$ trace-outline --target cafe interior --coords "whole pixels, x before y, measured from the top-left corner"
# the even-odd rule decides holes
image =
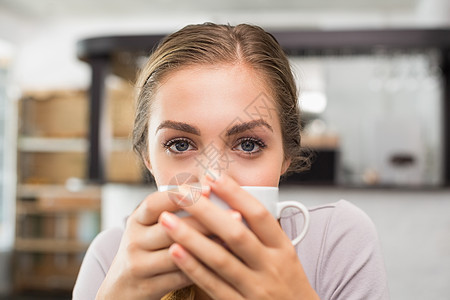
[[[177,1],[143,0],[113,1],[0,0],[0,299],[70,299],[82,260],[92,240],[102,231],[121,225],[146,196],[157,190],[155,182],[132,149],[131,134],[133,126],[136,76],[152,51],[164,36],[187,25],[208,22],[236,25],[242,23],[259,25],[274,35],[288,56],[299,90],[298,103],[302,112],[302,145],[312,160],[308,170],[282,178],[279,191],[280,200],[299,201],[309,207],[345,199],[363,210],[375,224],[378,233],[392,299],[447,299],[450,292],[450,3],[446,0],[349,0],[211,1],[197,0]]]

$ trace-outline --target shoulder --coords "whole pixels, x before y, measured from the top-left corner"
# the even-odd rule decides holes
[[[314,234],[316,240],[320,239],[320,256],[323,260],[338,255],[343,255],[343,257],[350,257],[357,252],[360,254],[363,249],[366,251],[371,252],[379,246],[378,234],[375,225],[367,214],[357,206],[345,200],[341,200],[334,203],[309,208],[311,219],[311,234]]]
[[[118,250],[123,233],[123,228],[112,228],[103,231],[97,235],[90,245],[86,253],[80,268],[76,282],[73,291],[73,299],[95,299],[95,296],[107,273]]]
[[[95,237],[91,245],[95,248],[102,248],[102,247],[105,243],[108,244],[112,243],[116,244],[121,241],[120,240],[123,234],[124,230],[123,228],[119,227],[114,227],[102,231]]]
[[[365,212],[355,205],[345,200],[341,200],[331,205],[334,208],[329,213],[329,217],[327,221],[327,226],[326,230],[329,235],[331,233],[341,235],[346,235],[350,234],[353,236],[359,236],[365,239],[369,237],[373,239],[377,237],[376,229],[372,221]]]
[[[345,200],[341,200],[336,202],[317,206],[309,207],[310,219],[310,228],[305,238],[299,245],[297,250],[300,259],[311,284],[322,298],[327,299],[387,299],[387,283],[383,259],[376,229],[372,221],[367,214],[355,205]],[[303,219],[300,213],[295,213],[286,217],[281,223],[286,225],[288,235],[294,235],[303,225]]]
[[[386,274],[377,231],[374,224],[367,214],[350,202],[342,200],[323,208],[315,208],[319,211],[326,210],[327,217],[323,221],[324,228],[318,257],[316,273],[317,285],[322,294],[327,298],[334,294],[335,299],[354,299],[359,297],[363,299],[387,299],[388,295]]]
[[[367,214],[355,205],[345,200],[341,200],[336,202],[310,207],[308,209],[310,216],[310,227],[307,235],[305,239],[314,240],[323,245],[325,239],[342,237],[342,235],[367,237],[369,235],[377,235],[375,226]],[[291,210],[289,214],[284,214],[280,221],[283,227],[289,235],[295,234],[303,225],[303,218],[301,213]]]
[[[107,229],[99,233],[92,242],[90,246],[86,255],[87,256],[89,255],[99,263],[105,273],[106,274],[118,250],[122,236],[124,231],[123,228],[117,227]]]
[[[372,224],[372,222],[365,212],[351,202],[344,200],[339,200],[339,201],[332,203],[325,204],[311,207],[309,207],[310,214],[316,214],[329,217],[328,218],[344,217],[348,218],[348,222],[362,222]]]

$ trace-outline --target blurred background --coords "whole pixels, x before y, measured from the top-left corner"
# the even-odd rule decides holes
[[[0,299],[69,299],[81,261],[89,243],[100,230],[121,225],[123,219],[154,187],[131,150],[129,138],[133,116],[133,83],[135,75],[156,43],[163,36],[188,24],[205,22],[258,24],[274,34],[288,53],[299,85],[304,124],[303,143],[315,155],[310,171],[289,177],[281,183],[281,199],[301,201],[309,206],[346,199],[360,207],[371,217],[378,229],[387,270],[392,299],[447,299],[450,292],[450,78],[450,2],[446,0],[348,0],[212,1],[196,0],[176,1],[148,0],[108,1],[0,0]]]

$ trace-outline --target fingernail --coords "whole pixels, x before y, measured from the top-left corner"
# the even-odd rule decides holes
[[[236,220],[240,221],[242,220],[242,216],[240,212],[234,210],[230,212],[232,218]]]
[[[181,259],[185,257],[186,255],[186,251],[178,244],[175,243],[171,245],[169,249],[169,254],[175,257],[176,258]]]
[[[205,176],[208,181],[213,182],[217,182],[219,180],[220,176],[220,174],[219,174],[214,171],[208,170],[208,171]]]
[[[160,217],[161,219],[161,224],[168,229],[172,230],[177,227],[178,223],[178,220],[176,216],[172,214],[167,212],[163,212]]]
[[[202,194],[205,195],[206,195],[210,192],[211,188],[209,185],[202,185]]]

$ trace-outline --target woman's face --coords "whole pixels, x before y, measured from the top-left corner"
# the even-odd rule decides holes
[[[208,172],[219,175],[225,173],[232,177],[240,186],[278,186],[280,175],[285,172],[289,163],[284,160],[280,123],[273,99],[262,78],[252,69],[241,64],[226,64],[222,65],[192,66],[172,72],[161,82],[153,99],[149,127],[149,157],[147,166],[152,173],[158,186],[172,184],[177,175],[184,173],[191,174],[200,179]]]

